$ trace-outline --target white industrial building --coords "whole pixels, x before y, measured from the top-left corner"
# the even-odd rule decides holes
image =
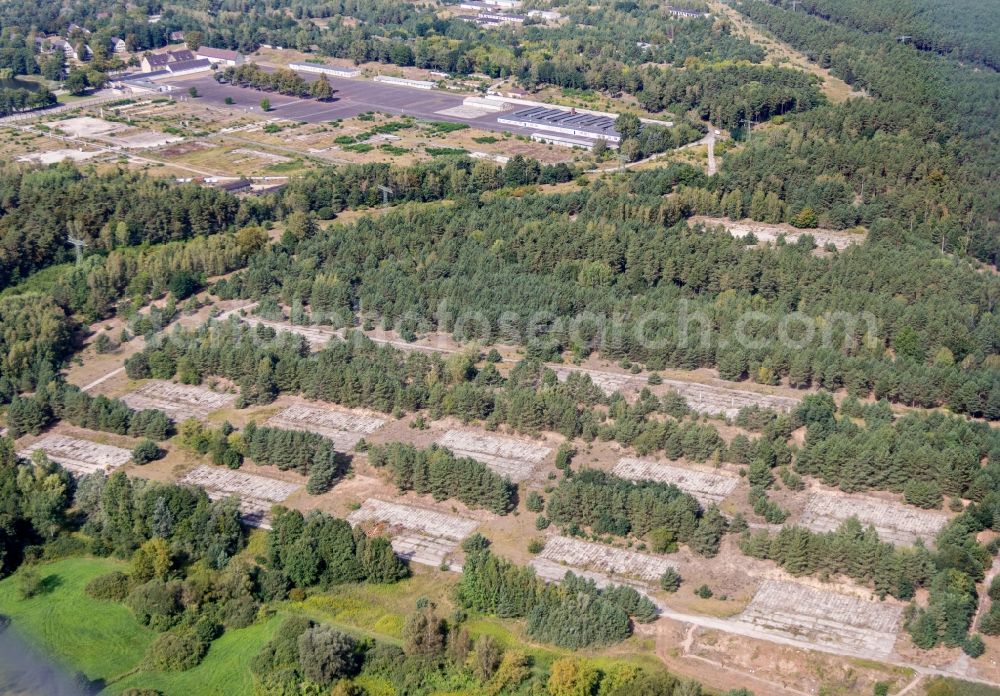
[[[577,138],[549,133],[536,133],[530,135],[532,141],[566,147],[583,149],[589,151],[593,149],[597,141],[581,138]],[[614,147],[610,143],[608,147]]]
[[[419,80],[390,76],[384,76],[380,75],[373,78],[374,81],[401,86],[427,90],[434,89],[437,87],[437,83],[431,81]]]
[[[302,62],[300,63],[292,63],[288,66],[294,70],[302,72],[325,75],[342,78],[356,78],[361,74],[361,70],[315,63]]]
[[[604,140],[609,144],[618,144],[621,138],[614,126],[614,118],[588,113],[578,113],[574,110],[566,110],[541,106],[537,106],[520,110],[498,118],[498,123],[510,125],[563,135],[574,136],[595,140]]]

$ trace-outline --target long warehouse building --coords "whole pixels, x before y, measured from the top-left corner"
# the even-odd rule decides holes
[[[498,118],[499,123],[598,140],[602,139],[610,143],[620,143],[620,136],[614,126],[614,120],[610,117],[538,106],[524,109]]]

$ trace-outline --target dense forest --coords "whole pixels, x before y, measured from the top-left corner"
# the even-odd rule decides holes
[[[215,286],[221,297],[277,297],[284,305],[309,304],[312,320],[342,326],[361,320],[400,330],[403,335],[436,330],[454,334],[455,339],[525,343],[531,356],[557,360],[564,352],[581,358],[597,350],[604,358],[644,363],[650,368],[717,366],[723,378],[802,387],[816,386],[923,407],[947,404],[954,410],[994,419],[1000,416],[1000,389],[993,366],[997,352],[993,303],[1000,287],[996,278],[956,259],[943,260],[934,249],[917,250],[876,238],[838,254],[817,258],[807,243],[754,249],[724,233],[678,224],[686,195],[696,209],[717,208],[709,194],[681,191],[682,200],[626,196],[613,184],[598,183],[586,192],[470,202],[444,208],[407,209],[278,246],[253,258],[248,268]],[[799,312],[818,325],[803,341],[792,331],[788,341],[774,341],[776,329],[790,312]],[[750,324],[736,320],[751,307],[759,318]],[[649,187],[663,187],[661,178],[647,177]]]
[[[125,172],[106,174],[84,173],[72,166],[58,165],[37,170],[10,166],[0,172],[0,286],[5,286],[53,263],[69,260],[73,253],[66,240],[69,236],[83,240],[90,249],[104,251],[142,244],[154,244],[201,235],[207,235],[262,219],[265,215],[253,198],[241,201],[218,190],[193,184],[176,186],[167,181]]]
[[[790,12],[765,2],[739,3],[735,7],[842,79],[873,96],[815,110],[790,121],[789,128],[773,131],[725,163],[723,177],[726,189],[773,191],[792,204],[807,187],[838,181],[878,217],[893,218],[900,229],[937,243],[944,250],[970,254],[995,264],[1000,238],[1000,192],[993,174],[998,168],[1000,76],[993,69],[973,70],[896,38],[894,21],[905,35],[904,25],[931,14],[948,20],[935,20],[933,31],[946,36],[955,22],[975,22],[977,16],[989,17],[964,37],[961,52],[996,58],[996,16],[987,3],[963,2],[972,12],[920,0],[892,4],[893,11],[879,12],[887,3],[860,3],[843,0],[802,3],[807,12]],[[832,210],[837,201],[832,200],[824,209]]]
[[[977,0],[956,0],[945,5],[931,0],[909,0],[903,3],[881,0],[861,2],[857,0],[824,0],[803,2],[800,6],[805,12],[869,34],[877,34],[909,44],[920,50],[935,52],[978,63],[997,69],[1000,65],[1000,24],[988,4]]]

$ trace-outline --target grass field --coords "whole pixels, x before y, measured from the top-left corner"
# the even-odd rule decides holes
[[[171,673],[155,672],[138,672],[112,685],[105,691],[109,694],[116,694],[130,687],[139,687],[158,690],[170,695],[213,696],[252,694],[253,682],[248,666],[250,660],[273,635],[284,618],[285,614],[277,614],[266,621],[238,630],[228,631],[212,643],[211,647],[203,662],[195,668],[182,672]]]
[[[0,613],[10,616],[12,627],[32,645],[73,671],[81,671],[91,680],[109,680],[132,669],[141,660],[155,633],[135,621],[128,609],[119,604],[91,599],[82,591],[88,581],[98,575],[125,568],[124,564],[114,560],[83,557],[66,559],[39,566],[37,571],[50,587],[49,591],[27,600],[19,599],[16,575],[0,581]]]
[[[951,678],[935,678],[927,683],[927,696],[1000,696],[1000,690],[983,684],[967,682]]]

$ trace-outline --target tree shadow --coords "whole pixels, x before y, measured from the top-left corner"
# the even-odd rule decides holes
[[[62,577],[56,574],[52,574],[45,577],[40,581],[38,594],[46,594],[50,593],[62,585],[63,583]]]

